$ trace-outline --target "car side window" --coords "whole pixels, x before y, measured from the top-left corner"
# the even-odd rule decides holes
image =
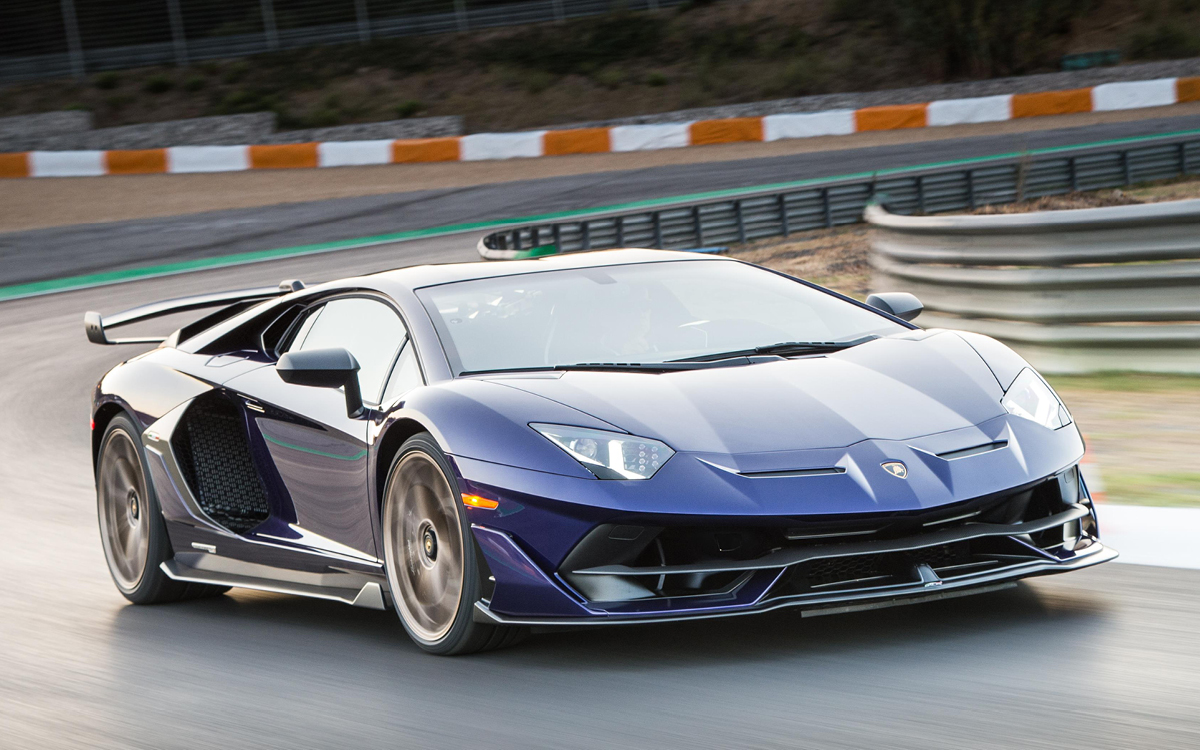
[[[397,360],[387,384],[380,404],[387,404],[413,389],[424,384],[418,361],[411,342],[406,342]]]
[[[378,404],[385,381],[408,334],[400,318],[392,308],[378,300],[362,297],[349,297],[331,300],[308,314],[301,324],[289,347],[292,352],[339,347],[348,350],[360,364],[359,377],[360,387],[364,402]]]

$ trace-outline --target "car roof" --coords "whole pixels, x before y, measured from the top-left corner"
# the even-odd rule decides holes
[[[659,262],[708,260],[714,261],[730,259],[688,252],[642,249],[616,249],[564,254],[526,260],[492,261],[420,265],[376,273],[365,278],[385,292],[390,287],[401,287],[409,290],[455,282],[564,269],[589,268]]]

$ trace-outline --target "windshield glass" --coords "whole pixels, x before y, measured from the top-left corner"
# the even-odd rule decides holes
[[[656,363],[750,349],[785,342],[841,342],[906,330],[884,317],[788,278],[740,262],[696,260],[557,270],[446,284],[417,290],[439,332],[456,373],[553,367],[584,363]]]

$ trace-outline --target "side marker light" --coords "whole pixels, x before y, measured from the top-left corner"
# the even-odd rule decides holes
[[[499,508],[499,501],[492,500],[469,494],[464,493],[461,498],[466,506],[492,510]]]

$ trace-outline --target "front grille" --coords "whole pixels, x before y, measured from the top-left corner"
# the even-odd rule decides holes
[[[184,478],[201,509],[217,523],[236,533],[245,533],[269,517],[267,497],[251,457],[244,422],[237,406],[224,397],[214,395],[199,399],[189,408],[172,439],[172,446]]]
[[[840,582],[856,580],[887,575],[881,555],[858,556],[827,558],[813,561],[806,566],[803,576],[810,587],[818,587]]]

